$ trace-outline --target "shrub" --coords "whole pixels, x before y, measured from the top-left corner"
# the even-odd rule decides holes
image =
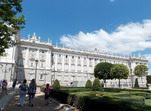
[[[135,82],[134,88],[139,88],[138,79],[136,77]]]
[[[92,82],[89,80],[87,80],[85,87],[88,88],[92,88]]]
[[[97,78],[96,78],[93,83],[92,89],[95,91],[99,91],[103,90],[101,84],[100,85],[100,80]]]
[[[59,91],[60,89],[60,84],[58,80],[56,79],[53,84],[52,86],[54,91]]]
[[[145,98],[141,96],[130,96],[128,97],[117,97],[116,99],[117,101],[130,103],[137,104],[145,104]]]

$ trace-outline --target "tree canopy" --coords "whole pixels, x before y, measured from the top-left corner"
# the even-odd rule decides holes
[[[113,78],[111,74],[110,75],[110,71],[113,66],[113,64],[107,62],[103,62],[98,64],[97,64],[94,69],[94,73],[95,77],[99,78],[100,79],[112,79]]]
[[[24,27],[25,23],[24,15],[22,13],[21,15],[22,9],[23,9],[21,4],[22,0],[1,0],[0,5],[0,55],[3,55],[5,51],[5,49],[11,47],[13,44],[14,46],[14,42],[11,38],[12,35],[17,33],[20,29]]]
[[[146,76],[148,72],[147,73],[148,69],[146,65],[144,65],[140,64],[142,65],[137,65],[134,70],[134,74],[139,77]]]
[[[127,79],[129,75],[129,70],[127,66],[122,64],[115,64],[111,69],[111,75],[113,75],[115,79],[119,79],[119,88],[120,86],[120,79]]]

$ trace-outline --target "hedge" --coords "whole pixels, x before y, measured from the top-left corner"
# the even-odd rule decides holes
[[[104,88],[104,91],[107,92],[119,92],[124,91],[137,92],[135,91],[139,92],[137,91],[142,92],[147,92],[151,93],[151,91],[149,90],[147,90],[143,89],[145,90],[135,89],[127,89],[113,88]]]
[[[69,93],[64,91],[60,91],[56,92],[57,91],[52,91],[51,96],[51,97],[55,98],[61,102],[67,104],[69,104],[76,107],[80,109],[80,111],[99,111],[101,109],[105,109],[105,111],[139,111],[143,106],[145,98],[140,96],[122,97],[116,97],[109,95],[104,95],[100,97],[98,97],[94,96],[95,92],[77,92]]]

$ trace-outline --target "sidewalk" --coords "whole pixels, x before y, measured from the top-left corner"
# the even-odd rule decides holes
[[[0,111],[3,110],[6,105],[10,100],[12,97],[16,92],[17,91],[12,91],[10,90],[12,89],[8,90],[8,95],[2,95],[2,97],[0,99]]]
[[[37,94],[36,95],[34,105],[34,107],[32,107],[28,106],[28,96],[26,96],[26,98],[25,103],[23,107],[19,107],[18,104],[19,99],[19,95],[15,94],[8,103],[5,107],[6,108],[2,111],[64,111],[58,108],[60,108],[58,105],[51,101],[49,105],[47,107],[45,104],[44,95],[43,93],[39,93]],[[6,101],[5,99],[7,98],[11,98],[8,96],[4,99],[3,100],[6,102]]]

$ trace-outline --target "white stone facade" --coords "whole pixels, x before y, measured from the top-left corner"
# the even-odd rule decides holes
[[[122,87],[131,87],[131,84],[134,83],[136,77],[134,76],[133,71],[136,65],[139,64],[143,64],[147,65],[148,61],[140,56],[138,57],[125,57],[106,54],[101,53],[96,51],[85,51],[66,48],[62,47],[52,46],[52,44],[50,40],[47,42],[41,42],[40,37],[37,38],[36,34],[34,33],[32,37],[28,36],[28,39],[20,39],[19,35],[15,36],[15,40],[17,40],[17,45],[9,49],[7,49],[9,54],[5,57],[1,57],[0,61],[1,65],[0,70],[1,76],[0,74],[0,79],[7,79],[7,81],[11,81],[15,79],[19,80],[17,81],[23,81],[21,80],[26,79],[29,81],[35,77],[38,84],[53,83],[54,80],[57,79],[60,81],[61,85],[67,86],[70,83],[74,81],[86,81],[89,79],[93,81],[94,79],[94,75],[93,73],[95,65],[101,62],[107,62],[115,64],[123,64],[127,65],[131,73],[129,78],[126,80],[121,80],[121,83]],[[118,80],[107,80],[107,82],[106,86],[109,87],[118,87]],[[142,86],[146,86],[146,79],[145,77],[141,78],[143,79],[139,78],[139,81]],[[34,61],[37,60],[37,62]]]

